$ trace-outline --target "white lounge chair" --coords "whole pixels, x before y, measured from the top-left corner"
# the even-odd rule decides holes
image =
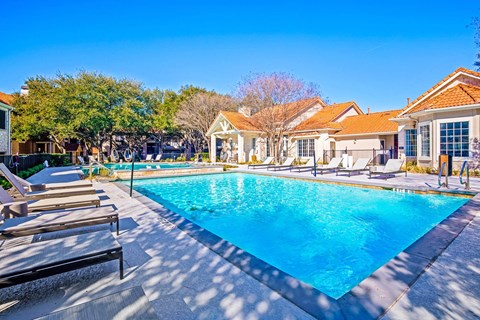
[[[68,182],[55,183],[39,184],[33,184],[28,181],[17,176],[13,174],[13,175],[19,182],[23,186],[28,190],[31,191],[48,190],[63,189],[87,187],[92,187],[93,185],[91,181],[85,180],[80,180]]]
[[[370,161],[370,159],[368,158],[359,158],[354,164],[351,168],[344,168],[337,171],[337,176],[339,172],[344,172],[348,173],[349,178],[352,174],[358,174],[363,171],[367,171],[369,170],[367,167],[367,166]]]
[[[306,164],[302,165],[291,166],[290,169],[290,171],[298,171],[296,172],[307,171],[312,170],[314,167],[315,163],[313,158],[310,158],[307,162]]]
[[[383,176],[385,180],[392,176],[395,177],[395,174],[400,173],[405,173],[405,176],[407,176],[407,171],[401,169],[405,160],[403,159],[389,159],[386,164],[385,166],[379,166],[371,168],[369,172],[369,180],[374,175],[379,175]]]
[[[157,162],[159,162],[161,160],[162,156],[162,154],[157,154],[157,156],[156,156],[154,161]]]
[[[153,160],[153,154],[147,154],[145,160],[146,161],[152,162]]]
[[[77,158],[81,165],[85,165],[85,161],[83,157],[81,156],[77,156]]]
[[[252,164],[248,165],[248,169],[252,169],[265,168],[269,166],[272,162],[274,158],[272,157],[267,157],[263,163],[261,164]]]
[[[325,165],[321,165],[316,167],[316,173],[324,174],[324,172],[336,172],[340,169],[340,165],[341,165],[343,159],[339,157],[335,157],[331,159],[329,163]]]
[[[18,192],[21,196],[27,200],[32,200],[48,198],[54,198],[67,197],[79,195],[86,195],[95,194],[96,190],[92,187],[81,187],[65,189],[44,190],[36,191],[26,191],[25,188],[16,178],[3,163],[0,163],[0,172],[13,186]]]
[[[287,170],[291,168],[295,159],[294,157],[287,157],[283,164],[279,165],[271,165],[267,167],[267,171],[271,169],[275,171],[282,170]]]

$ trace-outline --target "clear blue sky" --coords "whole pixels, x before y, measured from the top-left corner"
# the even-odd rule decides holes
[[[365,110],[369,106],[375,111],[404,107],[407,97],[414,98],[460,66],[471,68],[475,58],[474,29],[467,27],[475,16],[480,16],[480,1],[367,1],[263,1],[100,1],[28,1],[2,0],[0,6],[2,13],[0,59],[0,91],[9,93],[18,90],[27,78],[37,75],[52,76],[59,72],[74,73],[80,70],[97,71],[117,77],[127,77],[144,83],[146,87],[177,90],[183,84],[193,84],[224,93],[231,93],[242,77],[252,72],[284,71],[319,85],[324,95],[334,102],[354,100]]]

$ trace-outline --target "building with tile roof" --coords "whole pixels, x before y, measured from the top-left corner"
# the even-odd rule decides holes
[[[263,110],[259,113],[253,115],[243,112],[221,112],[211,127],[208,133],[214,146],[220,139],[224,148],[230,149],[232,154],[236,154],[239,162],[251,161],[253,156],[261,160],[268,155],[268,143],[262,133],[261,120],[267,112],[273,117],[280,116],[279,108],[284,108],[282,114],[289,122],[289,129],[283,133],[283,156],[292,156],[304,160],[315,155],[327,161],[332,157],[347,153],[355,158],[368,156],[375,164],[384,163],[386,159],[400,157],[416,161],[421,166],[438,167],[438,158],[440,154],[452,155],[454,164],[459,167],[464,160],[472,161],[472,140],[480,137],[480,73],[460,67],[401,109],[370,113],[364,113],[354,101],[327,105],[319,98],[308,99]],[[211,160],[215,161],[217,153],[211,152]]]
[[[10,120],[11,112],[13,109],[12,105],[14,97],[12,95],[0,92],[0,154],[11,154],[11,135]]]
[[[420,166],[429,167],[439,167],[439,155],[444,154],[452,156],[453,167],[460,167],[464,160],[473,162],[472,140],[480,137],[480,73],[463,68],[457,69],[410,103],[393,119],[399,126],[399,152],[410,160],[415,160]]]

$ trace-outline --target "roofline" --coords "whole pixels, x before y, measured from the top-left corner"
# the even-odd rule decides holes
[[[459,106],[454,106],[450,107],[440,108],[427,109],[408,114],[403,117],[399,118],[395,118],[389,119],[389,120],[397,122],[405,121],[406,120],[410,120],[411,115],[412,116],[420,116],[425,114],[436,113],[440,113],[456,111],[467,110],[473,108],[480,108],[480,103],[476,103],[476,104],[463,105]]]
[[[334,134],[335,137],[341,137],[358,136],[377,135],[395,134],[399,133],[398,132],[398,130],[396,131],[378,132],[363,133],[351,134]]]
[[[14,108],[11,106],[1,101],[0,100],[0,104],[1,106],[6,108],[10,111],[12,111]]]
[[[212,123],[210,127],[205,135],[206,136],[208,137],[212,135],[209,133],[213,127],[214,125],[221,115],[230,123],[235,130],[240,131],[235,126],[222,112],[223,111],[219,111],[219,113],[215,119]]]
[[[461,75],[464,75],[479,79],[480,81],[480,76],[465,72],[462,68],[459,68],[451,74],[450,74],[440,81],[438,82],[424,93],[426,95],[424,96],[419,96],[420,99],[401,112],[399,115],[403,115],[421,102],[432,96],[435,93],[441,90],[444,86],[444,85],[453,80]],[[427,91],[438,85],[438,87],[437,87],[430,92]]]

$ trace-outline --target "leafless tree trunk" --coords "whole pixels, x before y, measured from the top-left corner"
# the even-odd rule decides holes
[[[237,107],[235,101],[229,96],[221,95],[213,93],[198,93],[181,104],[176,116],[176,124],[184,134],[184,135],[194,146],[196,152],[201,152],[205,143],[210,151],[210,139],[206,138],[206,133],[220,111],[236,111]]]
[[[271,155],[275,157],[275,161],[279,163],[281,153],[283,146],[283,136],[287,131],[291,129],[291,119],[301,110],[304,105],[298,101],[321,96],[318,87],[311,83],[307,83],[287,73],[274,73],[270,74],[254,74],[244,79],[237,87],[236,95],[246,108],[250,108],[253,115],[251,119],[252,124],[269,139],[269,146]]]

